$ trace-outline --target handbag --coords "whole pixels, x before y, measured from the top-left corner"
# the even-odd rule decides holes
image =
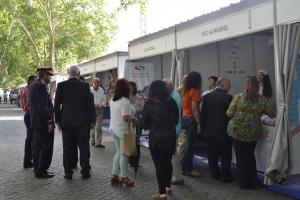
[[[134,133],[133,122],[131,119],[129,122],[129,126],[128,128],[129,132],[123,134],[123,138],[121,150],[121,154],[128,157],[136,155],[137,151],[136,144],[136,134]]]

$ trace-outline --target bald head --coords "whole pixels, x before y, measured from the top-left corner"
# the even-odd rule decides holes
[[[229,91],[231,87],[231,83],[230,80],[224,77],[221,77],[217,80],[216,85],[216,86],[226,92],[230,92]]]
[[[70,77],[79,77],[80,75],[80,67],[77,65],[74,65],[70,66],[70,67],[68,71]]]
[[[162,81],[164,82],[170,93],[174,90],[173,84],[171,80],[166,78],[165,77]]]

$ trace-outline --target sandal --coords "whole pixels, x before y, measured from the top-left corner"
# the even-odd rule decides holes
[[[198,171],[194,170],[191,171],[182,173],[186,176],[191,177],[199,177],[201,175]]]
[[[166,193],[167,195],[171,195],[172,191],[170,187],[166,187]]]
[[[125,178],[121,178],[119,181],[119,185],[122,187],[133,187],[134,186],[134,182],[132,181],[127,177]]]
[[[111,186],[119,185],[119,180],[120,182],[119,178],[120,177],[116,175],[112,175],[114,176],[111,178]]]

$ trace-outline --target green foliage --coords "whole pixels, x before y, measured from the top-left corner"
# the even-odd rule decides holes
[[[117,28],[115,22],[115,13],[107,13],[105,10],[105,0],[0,0],[0,87],[11,88],[20,83],[25,82],[27,76],[35,72],[36,67],[41,66],[53,66],[57,72],[65,70],[66,65],[72,63],[79,62],[100,56],[114,36]],[[120,0],[121,9],[125,9],[132,4],[146,2],[146,0],[132,1],[128,1]]]
[[[120,0],[121,3],[120,8],[121,9],[125,9],[125,10],[127,9],[129,5],[138,4],[140,4],[140,10],[143,14],[146,10],[146,8],[148,0]]]

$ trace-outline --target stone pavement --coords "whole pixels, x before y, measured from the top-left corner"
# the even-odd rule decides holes
[[[20,199],[24,200],[31,199],[71,200],[80,199],[119,200],[145,200],[150,199],[151,195],[157,191],[157,186],[153,164],[147,149],[142,149],[141,167],[138,173],[135,187],[129,189],[110,186],[110,179],[114,149],[112,139],[109,135],[104,136],[104,143],[107,149],[99,149],[91,148],[91,154],[92,178],[88,180],[82,180],[79,169],[75,171],[73,181],[68,181],[63,178],[62,156],[62,145],[61,134],[56,130],[54,153],[51,169],[55,173],[55,177],[51,179],[38,179],[34,178],[32,169],[22,169],[22,163],[25,134],[25,127],[23,121],[23,112],[15,106],[0,104],[0,199]],[[261,189],[256,190],[244,191],[239,189],[236,183],[222,184],[211,179],[206,169],[200,169],[203,175],[199,178],[185,178],[186,185],[173,187],[173,193],[171,199],[176,200],[187,200],[198,199],[209,200],[224,199],[228,200],[233,199],[241,199],[245,200],[262,199],[266,200],[277,199],[289,199],[278,194]]]

